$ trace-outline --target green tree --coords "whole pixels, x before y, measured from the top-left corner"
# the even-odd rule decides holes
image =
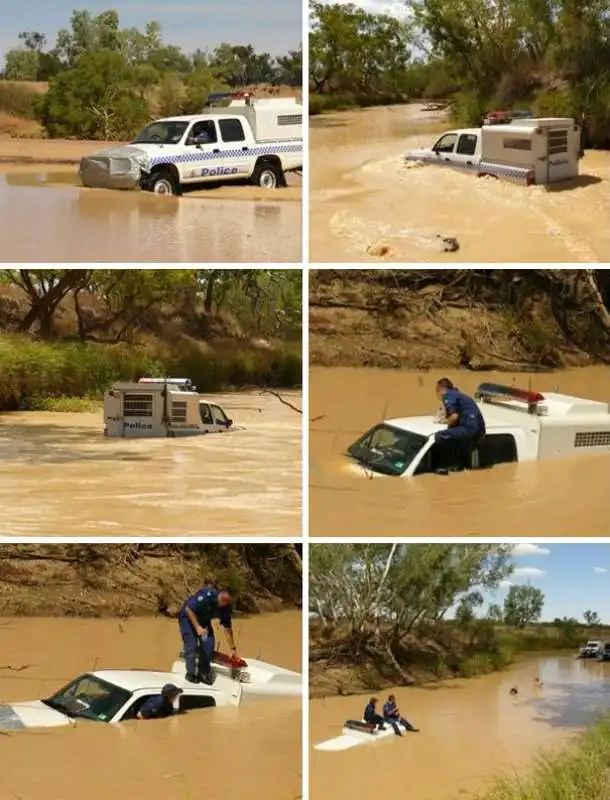
[[[510,588],[504,603],[504,619],[506,624],[514,627],[523,628],[530,624],[539,620],[541,616],[544,604],[544,593],[539,589],[530,585],[510,586]]]
[[[583,612],[583,617],[587,626],[594,627],[601,625],[601,619],[597,613],[591,610],[587,610]]]
[[[497,624],[501,624],[504,619],[504,613],[502,607],[498,604],[490,604],[487,613],[487,619]]]
[[[39,62],[39,53],[33,50],[21,49],[12,49],[7,52],[5,58],[5,63],[4,76],[7,80],[18,81],[37,81]]]
[[[135,92],[133,71],[120,53],[102,51],[82,54],[74,68],[60,73],[51,83],[43,105],[41,121],[51,136],[76,137],[87,139],[110,140],[131,138],[138,129],[148,118],[148,108],[146,102]]]
[[[462,626],[468,626],[475,620],[476,616],[475,611],[483,605],[484,601],[482,594],[476,590],[460,598],[456,611],[455,617],[458,624]]]

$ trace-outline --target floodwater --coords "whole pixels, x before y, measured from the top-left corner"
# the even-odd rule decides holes
[[[311,157],[310,224],[311,260],[315,262],[533,262],[605,262],[610,260],[610,227],[607,223],[610,194],[610,152],[589,151],[581,162],[579,179],[551,187],[526,187],[491,178],[482,178],[434,165],[403,164],[402,155],[408,150],[431,146],[441,132],[455,127],[440,114],[423,112],[420,104],[382,107],[318,116],[311,119]],[[458,237],[460,252],[446,253],[440,237]]]
[[[610,706],[610,666],[563,656],[528,659],[508,671],[470,680],[461,680],[419,688],[400,687],[377,693],[381,699],[393,691],[401,711],[421,732],[336,753],[311,750],[310,800],[346,800],[378,794],[381,787],[393,787],[394,793],[412,800],[454,800],[484,791],[498,775],[519,773],[534,766],[540,751],[562,746]],[[359,718],[368,696],[326,698],[310,702],[310,736],[312,744],[340,735],[342,723],[348,718]],[[514,685],[520,692],[515,698],[508,693]],[[537,689],[533,681],[540,676],[543,686]]]
[[[0,796],[7,800],[68,800],[147,797],[151,800],[220,800],[229,797],[247,797],[256,800],[296,800],[301,794],[301,701],[295,698],[264,700],[247,696],[240,708],[205,709],[165,720],[125,722],[115,726],[83,721],[73,728],[31,730],[2,736],[2,774]],[[156,619],[105,620],[15,618],[0,620],[0,700],[17,702],[46,696],[83,672],[106,668],[170,669],[180,647],[176,621]],[[236,637],[243,657],[256,657],[301,672],[301,613],[283,613],[234,621]],[[30,667],[19,672],[10,671],[7,666]]]
[[[237,430],[210,435],[172,439],[116,439],[103,436],[103,411],[87,413],[20,412],[0,415],[0,535],[69,536],[112,535],[181,536],[284,536],[293,538],[301,536],[301,416],[269,395],[238,393],[213,396],[235,422]],[[302,399],[298,392],[286,392],[281,395],[298,408]]]
[[[301,261],[301,203],[261,199],[253,187],[241,187],[244,199],[207,199],[202,192],[181,197],[161,197],[145,192],[93,190],[73,185],[73,174],[60,171],[50,172],[42,168],[38,171],[0,171],[0,237],[3,243],[1,261],[8,262],[215,262],[226,263],[255,262],[295,263]]]
[[[386,418],[436,413],[435,384],[441,373],[470,395],[483,380],[543,391],[556,391],[610,403],[610,367],[592,367],[531,376],[511,373],[442,371],[423,373],[365,368],[313,368],[310,379],[310,451],[310,535],[315,536],[538,536],[610,536],[610,495],[608,491],[610,452],[590,453],[567,458],[496,466],[492,469],[453,474],[449,476],[427,475],[412,478],[388,477],[368,478],[343,456],[345,449],[370,427]]]

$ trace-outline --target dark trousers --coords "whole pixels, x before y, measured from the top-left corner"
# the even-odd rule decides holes
[[[215,648],[215,640],[213,634],[209,633],[205,639],[198,637],[190,620],[186,617],[179,617],[179,625],[181,637],[183,642],[187,675],[193,675],[208,674],[211,670],[211,658]]]
[[[386,722],[382,716],[378,714],[369,715],[369,718],[365,717],[365,721],[369,724],[375,725],[381,728],[385,727],[385,722]]]
[[[478,444],[484,435],[484,431],[470,426],[462,425],[457,425],[438,432],[435,436],[435,440],[443,449],[446,453],[447,458],[454,466],[462,468],[470,468],[473,448]]]
[[[386,717],[385,721],[393,726],[395,732],[399,731],[398,724],[402,725],[406,730],[411,731],[415,730],[414,726],[407,720],[403,717]]]

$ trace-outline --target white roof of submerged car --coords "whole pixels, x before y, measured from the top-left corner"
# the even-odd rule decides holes
[[[150,670],[135,670],[97,670],[89,674],[123,689],[132,692],[143,690],[152,690],[160,692],[164,685],[171,684],[183,689],[202,689],[213,693],[217,690],[212,686],[187,683],[184,677],[172,672],[162,672]]]
[[[533,416],[542,426],[583,424],[602,416],[610,416],[610,405],[606,403],[555,393],[544,393],[544,400],[539,404],[548,410],[545,416],[530,415],[522,402],[486,403],[477,403],[483,414],[488,430],[511,427],[530,429]],[[388,419],[386,423],[400,429],[410,431],[427,437],[442,429],[443,425],[434,421],[434,417],[430,415]],[[610,419],[605,421],[610,423]]]

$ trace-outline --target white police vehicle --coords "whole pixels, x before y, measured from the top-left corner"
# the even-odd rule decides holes
[[[487,433],[473,450],[471,466],[476,469],[487,468],[503,463],[531,461],[550,458],[559,458],[590,452],[610,451],[610,407],[607,403],[556,393],[542,393],[490,383],[481,383],[474,395],[485,421]],[[444,424],[431,415],[389,419],[374,426],[349,447],[346,454],[350,460],[350,469],[366,477],[391,476],[407,477],[430,473],[444,474],[452,456],[435,442],[435,434]]]
[[[93,188],[133,189],[140,187],[158,194],[180,194],[183,188],[217,181],[248,180],[255,185],[271,189],[286,185],[285,173],[302,170],[303,155],[302,132],[303,108],[294,98],[277,98],[253,100],[249,95],[231,95],[231,102],[223,110],[209,105],[201,114],[169,117],[150,122],[131,144],[110,148],[83,158],[78,172],[84,185]]]
[[[218,706],[240,706],[243,686],[237,681],[219,681],[217,685],[191,684],[173,673],[144,670],[98,670],[78,677],[46,699],[0,704],[0,730],[19,730],[74,725],[80,720],[114,723],[135,719],[143,704],[152,697],[160,695],[164,685],[172,683],[182,690],[174,705],[176,711],[183,712]]]

